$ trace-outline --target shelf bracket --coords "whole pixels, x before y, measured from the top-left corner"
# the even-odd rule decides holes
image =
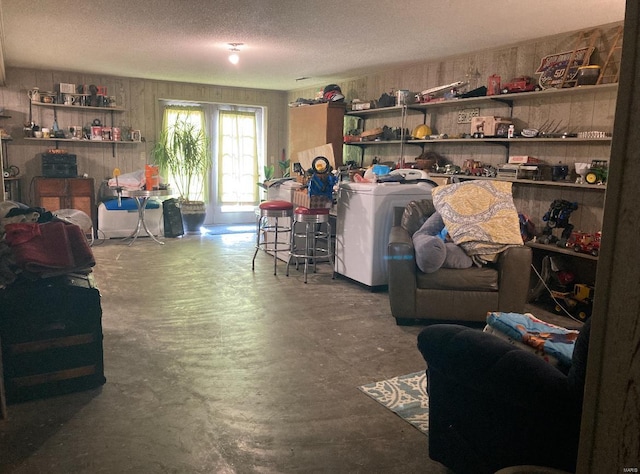
[[[492,101],[494,101],[506,104],[507,105],[511,108],[513,107],[513,99],[504,98],[501,96],[489,96]]]

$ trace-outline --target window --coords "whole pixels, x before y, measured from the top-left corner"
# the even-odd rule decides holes
[[[205,115],[203,110],[198,107],[192,107],[172,106],[165,108],[164,113],[163,128],[169,136],[176,125],[179,124],[179,128],[184,129],[184,124],[192,128],[193,132],[198,135],[205,130]],[[183,167],[185,173],[180,175],[172,173],[171,170],[167,170],[169,184],[175,189],[186,199],[192,201],[205,201],[205,182],[206,176],[201,176],[198,172],[187,167]],[[177,159],[181,159],[178,155]]]
[[[258,172],[258,158],[256,112],[252,112],[225,110],[219,110],[218,131],[218,204],[223,205],[255,205],[259,200],[257,183],[259,179]]]

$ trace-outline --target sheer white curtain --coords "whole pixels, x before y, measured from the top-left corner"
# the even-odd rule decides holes
[[[256,112],[225,110],[220,110],[218,124],[218,192],[217,201],[222,206],[233,205],[237,206],[256,205],[259,199],[257,185],[259,178],[257,133]]]

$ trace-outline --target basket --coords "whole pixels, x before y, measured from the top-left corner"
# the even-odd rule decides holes
[[[332,199],[325,196],[320,196],[316,195],[312,196],[309,196],[307,188],[299,190],[293,192],[293,202],[294,206],[298,206],[305,207],[310,209],[315,208],[331,208],[332,204]]]

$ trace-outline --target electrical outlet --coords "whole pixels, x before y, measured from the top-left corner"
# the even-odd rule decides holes
[[[140,155],[139,156],[141,161],[145,161],[146,159],[145,152],[140,152]]]

